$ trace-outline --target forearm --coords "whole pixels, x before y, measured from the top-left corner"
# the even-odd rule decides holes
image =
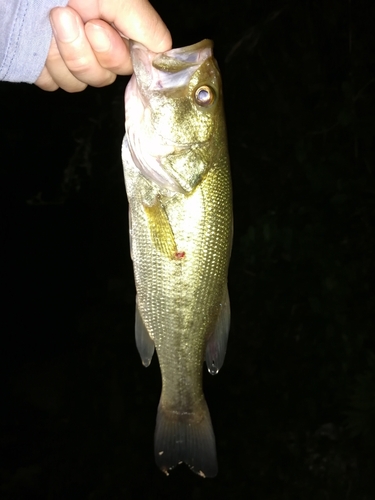
[[[0,0],[0,21],[1,25],[0,42],[0,81],[35,83],[43,68],[50,48],[52,36],[52,30],[49,17],[50,9],[59,6],[66,6],[69,0]]]

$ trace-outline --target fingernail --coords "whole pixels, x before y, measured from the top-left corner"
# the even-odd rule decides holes
[[[111,41],[105,29],[91,22],[86,22],[85,28],[87,33],[87,29],[89,33],[88,37],[89,37],[90,44],[96,52],[105,52],[109,50],[111,46]]]
[[[77,39],[80,31],[78,23],[76,17],[69,9],[61,8],[55,8],[51,13],[51,22],[54,33],[56,38],[60,41],[66,43],[70,43]]]

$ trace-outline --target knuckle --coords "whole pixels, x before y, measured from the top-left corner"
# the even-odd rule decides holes
[[[106,77],[101,80],[100,84],[97,85],[97,87],[102,87],[107,86],[113,83],[116,79],[116,74],[112,73],[109,73]]]
[[[74,74],[78,75],[83,74],[88,72],[92,66],[92,59],[84,55],[79,56],[81,57],[76,57],[69,59],[65,59],[65,63],[69,70]]]
[[[76,82],[70,84],[63,87],[62,87],[66,92],[71,93],[75,93],[80,92],[86,89],[87,85],[87,84],[84,83],[77,80]]]

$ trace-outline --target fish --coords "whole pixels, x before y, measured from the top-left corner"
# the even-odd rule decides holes
[[[138,42],[130,41],[130,50],[134,72],[125,90],[125,135],[122,147],[122,156],[126,190],[129,204],[129,235],[136,290],[135,340],[143,365],[148,367],[156,349],[162,377],[162,389],[158,407],[154,440],[155,462],[165,474],[181,463],[185,463],[194,472],[203,477],[214,477],[218,471],[215,438],[209,411],[202,388],[203,365],[205,360],[210,374],[217,374],[224,362],[230,324],[230,306],[227,284],[233,229],[231,180],[220,70],[213,56],[213,42],[206,39],[196,44],[159,53],[152,52]]]

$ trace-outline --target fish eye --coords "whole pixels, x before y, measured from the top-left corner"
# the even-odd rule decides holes
[[[215,94],[214,90],[210,87],[206,85],[205,85],[198,87],[195,92],[195,100],[197,104],[203,107],[207,107],[209,106],[214,102],[215,98]]]

